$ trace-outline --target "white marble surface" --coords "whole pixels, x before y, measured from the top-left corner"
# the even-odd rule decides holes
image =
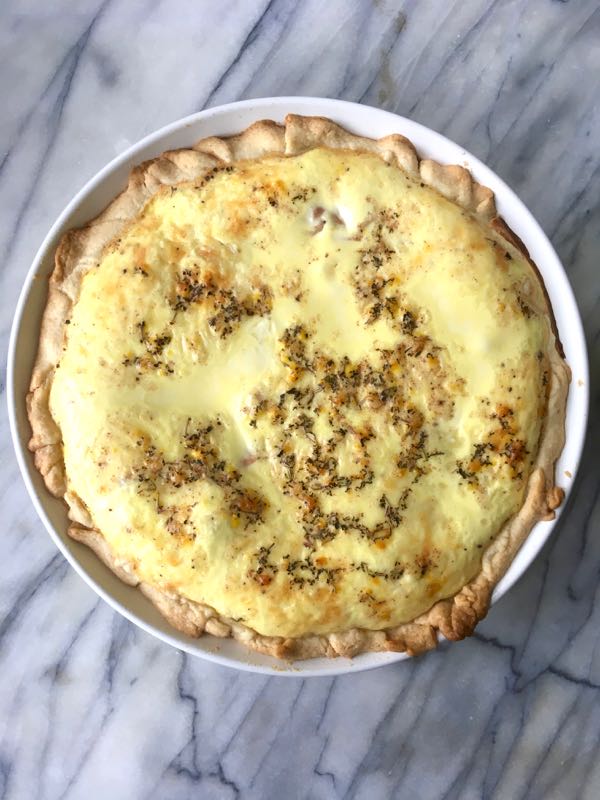
[[[424,798],[598,798],[600,794],[600,544],[598,384],[600,315],[600,9],[596,0],[472,0],[405,2],[254,0],[189,2],[98,0],[5,0],[0,6],[0,310],[3,358],[20,283],[45,232],[71,195],[108,160],[146,133],[203,107],[246,97],[297,93],[340,97],[389,108],[443,132],[488,162],[527,202],[552,239],[566,265],[583,314],[591,353],[593,409],[588,448],[569,512],[532,569],[494,609],[474,638],[411,662],[347,677],[298,681],[241,674],[192,659],[154,640],[113,613],[71,570],[49,540],[28,499],[12,453],[5,412],[1,411],[0,668],[0,799],[17,800],[72,798]]]

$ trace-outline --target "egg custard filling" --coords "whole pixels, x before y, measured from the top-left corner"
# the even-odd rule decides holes
[[[47,311],[29,405],[36,461],[50,488],[70,505],[74,536],[87,542],[127,581],[140,584],[174,624],[187,632],[231,635],[274,655],[351,655],[363,649],[424,649],[434,645],[437,629],[456,639],[469,633],[486,610],[492,588],[521,542],[510,533],[526,506],[524,532],[560,502],[551,475],[540,466],[540,445],[548,425],[549,398],[556,384],[556,341],[542,285],[522,250],[498,228],[423,179],[424,175],[349,139],[331,148],[322,142],[272,153],[250,152],[242,138],[240,158],[215,158],[224,140],[208,140],[205,167],[198,169],[172,173],[148,189],[148,168],[136,184],[143,197],[134,211],[118,212],[118,230],[93,258],[76,237],[56,261],[54,310]],[[47,332],[62,313],[56,358],[43,345]],[[267,135],[280,137],[279,126],[270,123]],[[553,468],[556,446],[546,461]]]

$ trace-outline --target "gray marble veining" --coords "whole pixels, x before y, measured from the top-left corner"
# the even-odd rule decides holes
[[[67,201],[103,164],[147,132],[201,108],[246,97],[297,94],[339,97],[387,108],[439,130],[482,158],[514,187],[544,226],[567,267],[584,318],[592,365],[592,420],[585,458],[568,514],[527,575],[495,608],[472,639],[413,661],[371,672],[330,679],[291,680],[242,674],[192,659],[154,640],[113,613],[69,568],[47,537],[26,495],[11,448],[5,410],[1,412],[0,671],[0,798],[15,800],[74,798],[423,798],[596,798],[600,796],[600,542],[598,389],[600,314],[600,8],[595,0],[406,0],[402,2],[258,0],[183,1],[5,0],[0,7],[0,282],[0,332],[5,356],[11,318],[22,279],[44,234]]]

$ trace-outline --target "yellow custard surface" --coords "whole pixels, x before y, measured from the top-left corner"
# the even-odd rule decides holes
[[[482,222],[399,169],[368,153],[315,149],[299,156],[265,158],[216,169],[197,182],[162,188],[84,279],[67,328],[64,352],[51,390],[51,411],[62,432],[69,492],[83,502],[117,558],[147,583],[207,605],[265,635],[295,637],[357,628],[381,629],[414,619],[439,599],[455,594],[480,568],[482,552],[521,505],[540,434],[545,405],[547,319],[527,302],[534,275],[523,257]]]

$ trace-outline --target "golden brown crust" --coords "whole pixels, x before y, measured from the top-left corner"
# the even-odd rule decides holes
[[[469,171],[458,165],[443,165],[431,160],[421,160],[419,170],[423,182],[433,187],[446,197],[471,212],[488,221],[494,217],[496,212],[493,192],[489,188],[485,187],[474,181]]]
[[[430,160],[419,160],[412,143],[398,134],[375,140],[358,136],[325,118],[288,115],[283,126],[271,121],[259,121],[236,136],[225,138],[211,137],[197,142],[192,149],[166,153],[135,168],[124,192],[111,203],[103,213],[84,228],[66,233],[57,249],[54,270],[50,278],[48,300],[42,322],[38,354],[26,403],[32,430],[30,448],[48,489],[67,502],[71,519],[70,536],[90,547],[126,584],[137,585],[174,627],[195,638],[205,633],[220,637],[232,636],[250,648],[279,658],[302,659],[323,656],[353,656],[366,651],[397,651],[413,655],[436,647],[438,632],[449,639],[464,639],[487,613],[493,589],[506,570],[536,521],[552,518],[564,495],[554,481],[554,465],[563,447],[566,398],[570,377],[543,282],[523,243],[497,215],[492,191],[474,181],[469,171],[457,165],[442,165]],[[200,177],[216,166],[275,153],[294,155],[318,146],[374,152],[420,179],[468,211],[485,220],[508,243],[527,257],[539,281],[531,289],[532,301],[550,317],[555,338],[546,355],[551,375],[547,411],[536,459],[522,508],[503,528],[483,555],[481,571],[453,597],[438,602],[426,613],[409,623],[378,631],[354,629],[322,636],[313,635],[295,639],[263,636],[239,623],[219,615],[214,609],[137,581],[131,566],[117,561],[101,532],[95,530],[83,502],[67,490],[60,433],[49,410],[49,396],[52,379],[62,351],[65,326],[79,291],[83,275],[97,264],[106,245],[118,235],[160,187]]]
[[[227,138],[211,137],[201,140],[194,145],[194,150],[211,156],[227,164],[244,159],[257,158],[268,154],[283,153],[285,149],[285,131],[284,127],[270,120],[263,120],[255,123],[239,134]]]
[[[418,158],[415,148],[409,140],[397,133],[375,140],[355,135],[328,119],[320,117],[305,117],[289,114],[285,121],[285,155],[296,155],[318,146],[323,146],[335,149],[361,150],[375,153],[389,163],[395,163],[411,175],[416,175],[418,171]]]

